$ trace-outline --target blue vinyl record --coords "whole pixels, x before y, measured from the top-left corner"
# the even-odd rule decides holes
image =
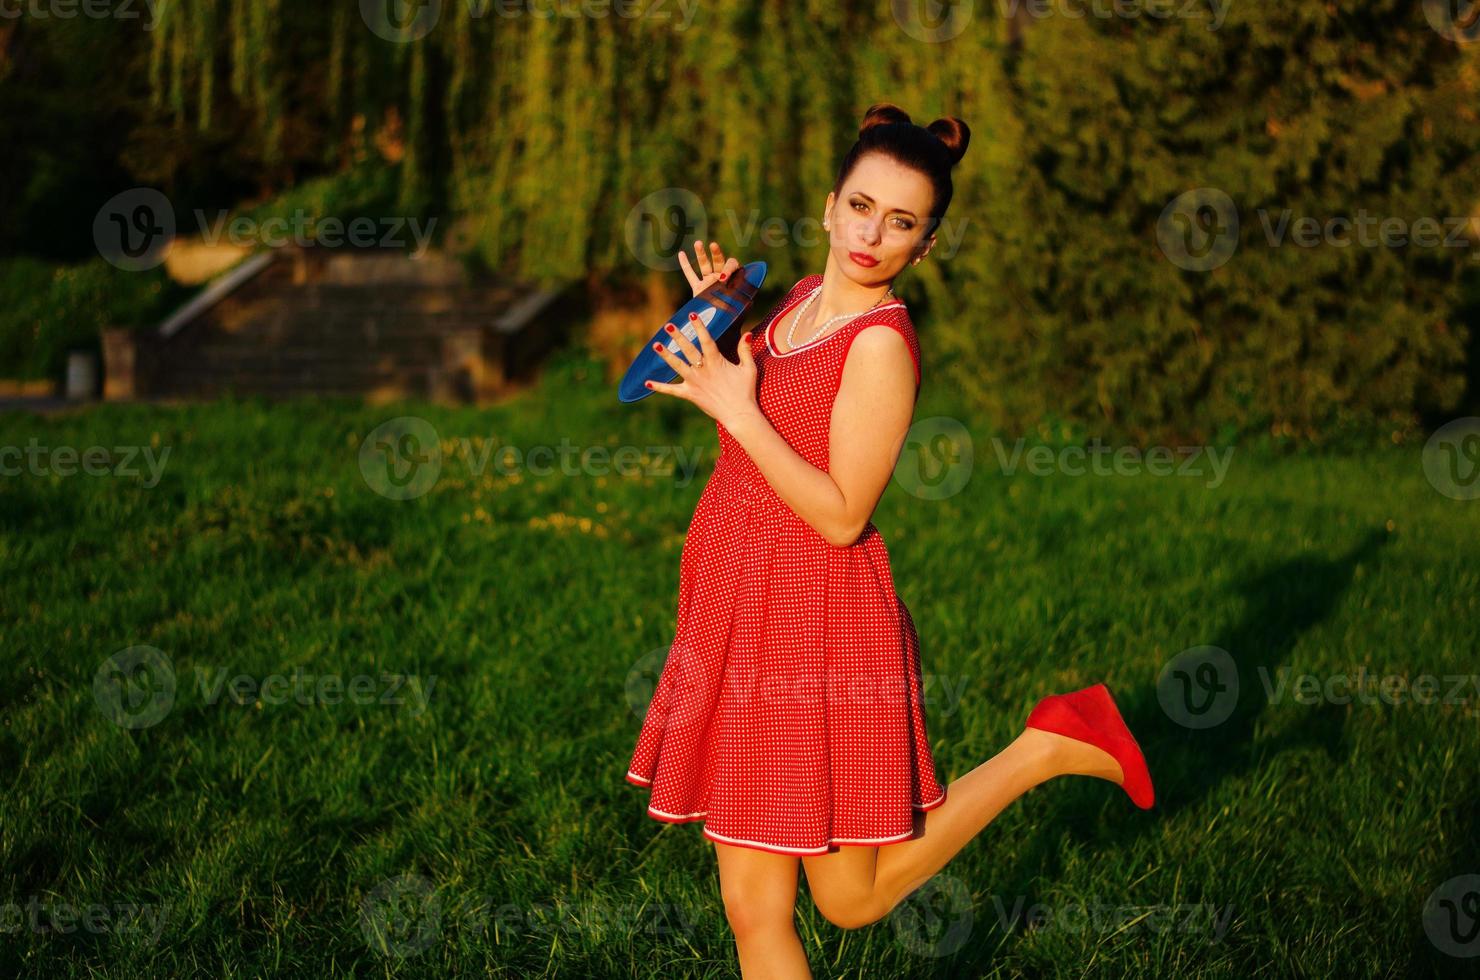
[[[698,347],[697,331],[689,319],[690,313],[698,316],[712,338],[717,339],[738,322],[749,307],[766,276],[767,264],[762,260],[743,265],[728,282],[714,282],[677,311],[667,322],[678,328],[691,343]],[[667,350],[682,360],[684,356],[676,337],[670,338],[665,328],[659,328],[634,359],[618,386],[619,401],[634,402],[655,393],[644,385],[649,380],[670,384],[680,376],[653,348],[653,344],[666,341]]]

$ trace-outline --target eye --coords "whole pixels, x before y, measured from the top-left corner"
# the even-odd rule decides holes
[[[898,217],[895,219],[899,222],[898,227],[902,230],[908,230],[914,227],[913,223],[902,217]]]
[[[866,210],[867,206],[864,202],[860,201],[854,201],[853,205],[855,209],[859,209]]]

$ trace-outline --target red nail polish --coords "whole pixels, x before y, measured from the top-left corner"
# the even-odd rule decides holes
[[[653,386],[651,381],[647,381],[644,386],[648,388],[648,389],[652,389]]]
[[[660,343],[654,343],[652,348],[656,351],[660,351],[663,349],[663,345]]]
[[[689,318],[691,321],[700,319],[696,314],[689,314]]]
[[[669,333],[673,333],[675,328],[670,324],[665,325],[665,330]]]
[[[718,277],[720,281],[727,281],[727,273],[721,273]]]

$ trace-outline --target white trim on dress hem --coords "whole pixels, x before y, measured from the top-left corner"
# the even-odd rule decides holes
[[[793,848],[730,837],[711,831],[706,825],[700,828],[704,836],[725,843],[744,845],[762,849],[799,855],[819,855],[827,853],[831,846],[840,844],[869,845],[885,844],[900,841],[910,837],[914,830],[887,837],[864,839],[832,838],[821,849],[805,848]],[[687,814],[672,814],[649,805],[647,809],[650,814],[672,820],[691,822],[707,815],[708,810]],[[936,799],[926,804],[910,804],[914,809],[929,810],[943,802],[947,794],[944,790]],[[629,770],[627,775],[650,785],[652,780],[646,780]]]

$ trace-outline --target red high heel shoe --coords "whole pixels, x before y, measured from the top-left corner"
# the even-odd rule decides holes
[[[1030,713],[1025,726],[1061,735],[1096,746],[1111,755],[1119,764],[1123,773],[1122,787],[1138,807],[1148,810],[1154,803],[1154,789],[1143,753],[1124,721],[1106,685],[1100,683],[1084,689],[1042,698]]]

